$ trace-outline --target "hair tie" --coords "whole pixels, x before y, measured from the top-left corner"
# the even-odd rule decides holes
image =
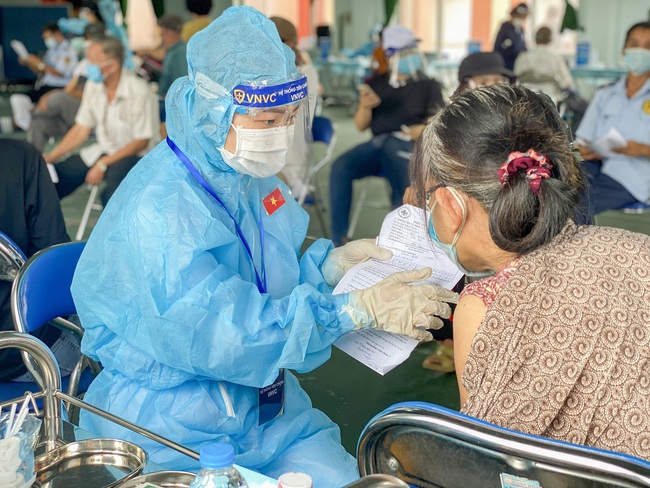
[[[498,171],[499,180],[502,186],[505,186],[511,176],[521,170],[525,170],[527,179],[530,187],[534,194],[538,195],[541,182],[542,179],[550,178],[553,166],[544,154],[538,153],[534,149],[530,149],[525,153],[517,151],[510,153],[507,161],[502,165]]]

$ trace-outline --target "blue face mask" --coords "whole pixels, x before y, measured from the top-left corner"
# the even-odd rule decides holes
[[[404,75],[411,75],[418,71],[422,71],[422,60],[419,54],[410,54],[403,57],[401,55],[398,62],[398,73]]]
[[[57,45],[58,44],[56,39],[52,37],[47,37],[49,38],[44,39],[44,44],[45,44],[47,49],[52,49],[56,47]]]
[[[86,76],[89,81],[99,83],[103,82],[104,78],[103,74],[101,73],[101,69],[99,65],[88,63],[86,71]]]
[[[433,211],[437,202],[434,202],[428,217],[428,232],[434,246],[445,254],[457,267],[462,273],[469,277],[476,278],[484,278],[495,274],[491,271],[482,271],[478,272],[466,270],[458,261],[457,252],[455,245],[463,229],[465,221],[465,205],[461,198],[458,196],[453,188],[447,187],[462,208],[463,214],[463,221],[460,227],[454,236],[451,244],[442,243],[438,237],[433,222]]]
[[[628,48],[624,50],[624,55],[623,60],[629,71],[636,75],[643,75],[650,72],[650,50],[643,48]]]

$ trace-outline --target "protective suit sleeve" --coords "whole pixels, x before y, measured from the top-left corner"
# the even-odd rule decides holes
[[[331,344],[345,333],[354,329],[351,317],[342,310],[348,303],[348,295],[333,296],[321,276],[324,293],[309,283],[298,284],[287,296],[276,299],[259,292],[256,285],[242,278],[235,267],[241,258],[241,244],[224,223],[212,224],[209,231],[203,229],[188,231],[168,246],[161,245],[161,232],[171,232],[164,220],[151,219],[144,211],[137,233],[130,234],[136,242],[127,243],[122,239],[109,239],[99,234],[101,245],[94,246],[92,237],[77,270],[72,290],[86,331],[82,349],[108,366],[153,389],[171,387],[198,376],[256,387],[266,386],[274,380],[280,368],[289,368],[302,372],[314,369],[329,358]],[[194,224],[210,217],[196,214]],[[296,273],[296,269],[287,269],[287,274]]]
[[[443,324],[439,317],[449,318],[451,310],[447,302],[457,303],[458,295],[439,286],[426,284],[414,285],[410,284],[427,279],[431,273],[431,269],[426,268],[418,270],[406,271],[393,274],[370,288],[351,292],[349,304],[344,309],[351,317],[358,328],[375,327],[390,332],[409,336],[421,341],[429,341],[433,336],[425,329],[439,329]]]

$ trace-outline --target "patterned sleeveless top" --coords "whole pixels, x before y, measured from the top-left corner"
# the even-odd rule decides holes
[[[462,381],[469,394],[462,412],[505,427],[532,434],[629,454],[650,460],[650,237],[618,229],[568,224],[560,235],[544,247],[517,259],[494,276],[468,285],[464,293],[478,296],[486,304],[487,312],[472,343]]]

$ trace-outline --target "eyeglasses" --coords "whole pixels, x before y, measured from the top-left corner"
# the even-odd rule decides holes
[[[429,202],[431,196],[437,189],[442,188],[446,186],[445,184],[438,184],[431,187],[426,188],[424,196],[425,196],[425,202]]]

